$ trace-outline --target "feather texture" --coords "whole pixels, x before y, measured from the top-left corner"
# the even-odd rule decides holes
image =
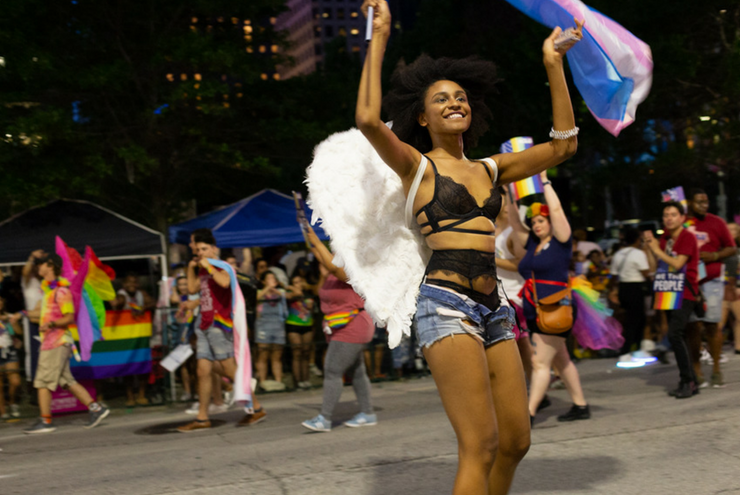
[[[415,313],[418,290],[424,276],[425,267],[431,253],[418,230],[406,227],[404,218],[405,200],[401,179],[385,164],[359,130],[353,129],[332,135],[316,147],[312,164],[307,169],[308,203],[313,211],[312,225],[318,221],[329,236],[335,264],[343,267],[353,288],[365,301],[365,308],[378,326],[386,326],[389,333],[389,346],[394,349],[400,342],[403,334],[409,335],[412,318]]]

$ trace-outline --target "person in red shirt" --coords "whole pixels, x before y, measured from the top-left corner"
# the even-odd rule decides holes
[[[709,350],[713,360],[713,371],[711,377],[711,387],[722,388],[724,384],[720,366],[721,353],[724,337],[718,325],[721,318],[725,287],[723,260],[737,254],[737,248],[725,221],[721,218],[708,212],[709,202],[707,194],[702,189],[692,189],[689,195],[687,229],[695,236],[699,250],[699,256],[706,268],[706,275],[700,281],[703,297],[706,302],[706,312],[702,318],[692,318],[688,334],[688,345],[699,386],[703,388],[709,385],[703,378],[700,360],[702,337],[702,327],[709,345]]]
[[[211,428],[208,411],[212,393],[212,371],[219,373],[233,381],[237,368],[234,352],[231,312],[232,297],[231,279],[228,273],[211,265],[208,259],[218,259],[218,250],[214,236],[209,230],[201,229],[194,234],[196,256],[190,261],[187,274],[188,284],[188,291],[192,294],[200,293],[200,308],[201,320],[196,332],[197,341],[196,349],[199,402],[199,409],[195,420],[178,428],[178,431],[186,433]],[[266,415],[257,398],[253,395],[254,413],[249,413],[237,424],[241,426],[250,426],[263,420]]]
[[[680,375],[679,387],[668,394],[677,398],[689,398],[699,393],[695,373],[690,360],[686,339],[686,331],[690,315],[694,312],[698,290],[698,247],[693,237],[683,226],[685,219],[685,212],[682,205],[676,202],[665,202],[663,208],[663,220],[665,232],[659,241],[652,236],[652,232],[646,232],[646,239],[651,255],[659,262],[664,262],[672,272],[685,272],[684,282],[683,299],[681,307],[667,312],[669,325],[668,332],[668,337],[674,352]]]

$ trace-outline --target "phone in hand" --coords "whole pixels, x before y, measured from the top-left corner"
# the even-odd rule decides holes
[[[655,239],[652,231],[648,230],[643,232],[643,237],[645,241],[649,242]]]

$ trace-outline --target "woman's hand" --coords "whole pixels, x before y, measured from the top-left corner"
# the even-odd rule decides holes
[[[391,28],[391,16],[388,4],[386,0],[365,0],[361,8],[361,9],[367,19],[368,13],[368,7],[373,7],[373,20],[372,24],[373,28],[373,38],[377,35],[388,37],[390,36]]]
[[[547,39],[543,42],[543,61],[546,66],[550,66],[562,64],[563,58],[565,54],[573,45],[571,45],[563,49],[556,50],[554,44],[555,39],[561,34],[562,30],[560,27],[556,27]],[[586,20],[580,21],[574,18],[576,24],[576,28],[575,30],[580,39],[582,36],[582,28]]]
[[[547,176],[547,172],[548,171],[544,170],[539,174],[542,182],[544,184],[545,181],[546,183],[548,179]]]

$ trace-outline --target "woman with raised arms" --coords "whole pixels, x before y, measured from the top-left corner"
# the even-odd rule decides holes
[[[458,495],[505,494],[509,489],[517,466],[530,446],[530,429],[525,379],[513,331],[513,310],[500,299],[496,280],[494,222],[502,203],[496,187],[534,175],[563,162],[575,153],[577,146],[575,121],[563,69],[564,52],[554,49],[554,41],[561,29],[556,28],[543,44],[543,58],[549,82],[553,108],[552,141],[515,154],[501,154],[473,162],[464,154],[487,128],[486,118],[491,116],[483,98],[495,83],[495,65],[475,58],[434,60],[424,55],[407,67],[401,67],[392,75],[393,90],[383,99],[381,85],[382,62],[391,27],[391,16],[385,0],[366,0],[362,8],[367,16],[368,7],[373,7],[372,36],[363,70],[356,110],[356,125],[385,162],[400,177],[415,219],[432,253],[420,291],[416,321],[418,337],[440,393],[442,402],[458,439],[459,463],[453,493]],[[392,130],[381,121],[382,103],[393,123]]]

